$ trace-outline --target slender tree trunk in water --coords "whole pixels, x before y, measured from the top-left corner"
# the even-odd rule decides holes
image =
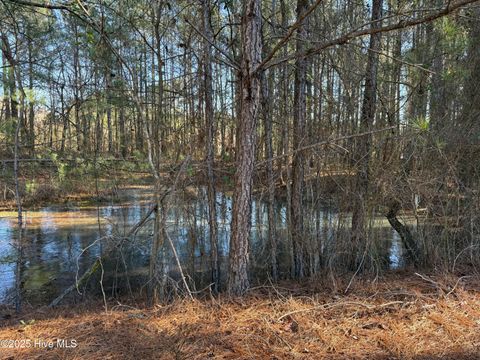
[[[228,292],[233,295],[240,295],[245,293],[249,286],[248,272],[249,244],[251,221],[251,201],[256,139],[256,127],[261,95],[261,72],[257,67],[261,63],[262,43],[261,28],[262,24],[260,0],[248,0],[245,4],[241,27],[242,35],[241,88],[241,117],[239,125],[238,138],[237,168],[235,176],[235,187],[234,192],[229,261]]]
[[[304,145],[305,133],[306,109],[306,80],[307,60],[303,56],[296,59],[295,68],[294,110],[293,146],[294,150],[292,168],[292,186],[291,215],[291,233],[293,249],[293,258],[294,262],[293,271],[293,277],[298,279],[305,275],[304,252],[304,245],[305,240],[304,236],[303,217],[303,193],[304,171],[304,156],[303,151],[295,151]],[[302,53],[305,47],[306,29],[305,21],[297,30],[297,38],[296,49],[297,53]],[[307,10],[308,0],[297,0],[297,19],[301,18]]]
[[[18,84],[19,93],[18,100],[19,110],[17,113],[17,105],[11,107],[15,110],[10,114],[16,121],[16,125],[14,139],[14,168],[15,194],[15,199],[17,207],[17,213],[18,235],[16,247],[18,253],[17,257],[15,273],[15,307],[18,314],[21,310],[22,299],[21,292],[21,277],[22,255],[23,250],[22,245],[23,217],[19,178],[19,164],[18,160],[20,155],[20,136],[25,115],[24,110],[26,97],[23,87],[20,69],[16,65],[7,36],[2,33],[1,38],[3,45],[1,48],[3,56],[7,60],[9,73],[10,73],[14,82],[11,86],[15,89],[15,79]],[[13,92],[9,94],[12,96]]]
[[[206,149],[206,160],[208,184],[207,188],[210,240],[211,280],[214,285],[214,291],[218,292],[219,280],[218,245],[217,234],[216,197],[214,171],[214,165],[215,127],[213,103],[212,72],[211,42],[213,44],[213,36],[210,21],[210,0],[202,0],[203,20],[203,28],[206,39],[204,39],[204,82],[205,120],[207,134]]]
[[[158,293],[157,280],[158,270],[158,255],[159,251],[164,245],[166,226],[166,221],[163,203],[160,193],[161,189],[160,179],[158,175],[158,169],[155,178],[155,194],[157,210],[155,214],[154,232],[152,242],[149,267],[149,285],[147,289],[148,293],[148,299],[149,305],[153,305],[159,300],[165,300],[163,288],[165,277],[164,271],[160,276],[160,293]],[[164,261],[164,256],[162,256],[162,261]]]
[[[276,236],[275,215],[275,188],[273,166],[273,150],[272,117],[270,103],[270,97],[273,77],[269,77],[267,82],[265,76],[262,82],[262,107],[264,120],[265,142],[265,151],[267,159],[267,171],[268,193],[268,242],[270,246],[270,269],[273,282],[278,280],[277,244]]]
[[[262,109],[264,125],[265,141],[265,153],[267,160],[267,168],[268,198],[267,202],[268,206],[267,214],[268,220],[268,243],[270,247],[270,273],[273,281],[278,281],[277,244],[276,234],[275,213],[275,188],[273,162],[273,130],[272,107],[271,105],[273,92],[274,69],[269,69],[268,74],[265,71],[262,75]],[[263,45],[264,54],[268,54],[271,50],[269,46]],[[275,13],[275,0],[272,0],[272,13]],[[271,23],[275,33],[276,22],[274,18]]]
[[[19,175],[18,160],[19,156],[20,138],[22,119],[24,115],[24,111],[23,111],[25,95],[21,83],[21,79],[18,73],[17,79],[19,83],[21,93],[19,102],[20,108],[19,116],[17,119],[15,134],[14,155],[14,167],[15,189],[15,197],[17,208],[18,235],[17,244],[17,258],[15,274],[16,278],[16,283],[15,291],[16,289],[15,304],[16,311],[18,314],[21,310],[22,299],[21,292],[21,277],[22,255],[23,251],[22,246],[23,238],[22,240],[23,229],[22,222],[23,224],[22,204],[20,192]]]
[[[160,137],[160,126],[163,122],[163,61],[161,55],[161,42],[160,21],[163,5],[162,1],[157,1],[155,9],[155,16],[153,20],[153,29],[155,37],[158,71],[158,101],[156,105],[156,114],[157,124],[148,124],[145,116],[143,107],[141,103],[141,99],[137,99],[137,107],[139,111],[139,117],[143,123],[144,133],[147,143],[149,161],[155,180],[155,193],[157,209],[155,220],[154,237],[153,235],[150,258],[149,277],[150,281],[148,291],[148,301],[153,305],[159,298],[164,301],[164,286],[165,275],[162,270],[160,292],[157,296],[156,276],[157,272],[158,253],[164,242],[166,214],[162,213],[164,208],[160,193],[162,188],[160,176],[160,168],[162,153],[162,140]]]
[[[147,142],[149,150],[149,156],[155,183],[155,190],[156,208],[154,228],[150,257],[149,270],[149,285],[147,289],[148,293],[147,301],[149,302],[149,305],[153,305],[160,299],[161,301],[165,300],[163,288],[165,277],[163,271],[160,279],[161,281],[160,294],[158,294],[157,280],[158,256],[159,251],[163,246],[166,228],[164,209],[163,203],[160,192],[161,192],[161,182],[159,170],[160,159],[159,158],[161,154],[157,152],[154,159],[152,152],[153,147],[151,137],[145,117],[143,120],[145,124],[144,126],[147,137]],[[158,151],[160,144],[156,145]],[[162,255],[162,261],[165,259]]]
[[[360,136],[356,152],[356,161],[357,169],[356,182],[353,211],[352,216],[352,231],[353,251],[352,258],[353,260],[352,267],[357,267],[361,262],[365,249],[367,237],[366,230],[366,218],[368,197],[369,179],[369,168],[371,145],[371,135]],[[379,32],[370,36],[369,50],[366,70],[364,91],[360,123],[360,133],[367,132],[372,129],[375,114],[376,106],[377,74],[378,66],[378,54],[381,44],[381,37]],[[374,29],[381,27],[381,21],[377,21],[382,17],[382,4],[383,0],[373,0],[372,9],[372,21],[371,28]]]
[[[156,204],[157,204],[155,213],[154,226],[154,231],[150,255],[149,268],[149,284],[147,288],[147,299],[148,305],[152,306],[160,300],[161,301],[165,300],[163,285],[159,288],[157,285],[158,277],[158,255],[159,251],[164,245],[164,237],[165,225],[163,213],[163,205],[160,199],[160,195],[157,195]],[[157,291],[160,290],[160,293]]]
[[[282,185],[285,185],[286,191],[286,223],[287,229],[291,229],[291,175],[290,156],[286,156],[290,150],[290,121],[289,90],[289,66],[285,63],[280,65],[280,74],[279,78],[280,84],[280,117],[282,120],[282,124],[279,145],[277,149],[277,155],[280,157],[277,163],[278,171],[278,176],[282,181]],[[292,246],[291,230],[287,231],[287,244],[290,268],[290,273],[294,275],[294,260]],[[281,28],[287,29],[288,25],[288,10],[285,0],[280,0]],[[282,55],[286,56],[288,52],[286,45],[282,51]],[[284,179],[283,171],[284,167],[286,172],[286,179]]]
[[[25,94],[22,81],[20,69],[16,66],[16,62],[12,53],[9,41],[6,35],[2,33],[1,36],[2,44],[1,49],[4,57],[8,63],[8,71],[12,76],[10,80],[14,83],[9,85],[15,89],[16,87],[15,81],[17,82],[19,91],[18,98],[18,102],[13,107],[14,109],[9,116],[14,117],[16,126],[15,128],[14,143],[14,167],[15,193],[15,197],[17,208],[17,215],[19,228],[21,228],[23,220],[19,178],[19,165],[18,161],[20,154],[20,135],[22,131],[22,125],[24,117]],[[17,113],[17,104],[19,105],[19,110]],[[13,104],[14,99],[11,99],[11,103]],[[13,92],[9,94],[13,97]]]
[[[23,222],[22,207],[21,197],[20,193],[19,174],[19,164],[18,160],[19,158],[20,138],[21,126],[22,122],[20,118],[17,118],[16,125],[15,133],[14,154],[14,168],[15,190],[15,197],[17,208],[17,214],[18,224],[20,228]],[[24,113],[21,109],[20,114]],[[22,106],[22,104],[19,105]]]
[[[15,269],[15,310],[17,314],[21,312],[22,306],[22,277],[23,255],[23,227],[19,222],[18,226],[17,245],[16,244],[17,255]]]

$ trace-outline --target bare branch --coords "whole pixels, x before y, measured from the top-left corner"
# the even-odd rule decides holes
[[[205,40],[212,46],[228,60],[228,61],[223,60],[224,63],[229,66],[237,70],[240,70],[240,65],[236,62],[225,52],[220,48],[212,41],[207,37],[194,25],[185,17],[185,21]]]
[[[456,2],[452,2],[448,1],[445,7],[426,16],[417,19],[407,20],[400,20],[393,24],[387,26],[375,28],[370,28],[359,30],[354,30],[334,39],[326,41],[308,49],[302,53],[291,54],[282,58],[266,62],[263,66],[264,69],[290,61],[299,57],[306,57],[321,53],[324,50],[333,46],[345,44],[356,38],[368,35],[411,27],[443,17],[467,5],[478,2],[480,0],[460,0]]]
[[[299,148],[294,151],[284,154],[276,156],[269,159],[258,162],[254,165],[259,166],[268,162],[276,160],[280,158],[287,157],[293,155],[298,152],[313,148],[318,146],[327,145],[338,141],[345,140],[353,138],[360,137],[372,134],[389,131],[396,129],[396,126],[389,126],[389,127],[378,129],[360,133],[343,136],[333,139],[331,139],[304,146]]]
[[[257,68],[257,70],[265,66],[282,47],[286,44],[293,34],[302,24],[305,20],[320,4],[324,0],[317,0],[289,29],[286,35],[277,43],[269,54],[268,54]]]

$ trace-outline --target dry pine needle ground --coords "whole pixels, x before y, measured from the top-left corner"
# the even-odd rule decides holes
[[[179,300],[169,305],[150,309],[113,305],[106,311],[99,305],[66,306],[58,309],[36,309],[3,321],[0,327],[0,339],[35,340],[54,341],[58,339],[75,339],[78,344],[75,348],[46,348],[0,349],[0,359],[321,359],[480,359],[480,283],[475,277],[461,278],[450,276],[441,279],[411,274],[395,274],[377,281],[358,280],[345,296],[341,290],[334,291],[330,285],[312,281],[301,285],[282,284],[274,288],[270,286],[253,288],[245,298],[234,300],[222,297],[216,299],[188,301]],[[342,289],[343,283],[338,280],[334,289]]]

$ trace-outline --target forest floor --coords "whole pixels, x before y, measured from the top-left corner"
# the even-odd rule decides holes
[[[147,308],[140,303],[125,305],[111,303],[106,311],[102,303],[84,303],[52,309],[25,309],[21,315],[4,314],[0,326],[0,340],[17,340],[17,345],[24,348],[0,349],[0,359],[330,359],[480,359],[480,279],[476,276],[428,276],[405,271],[387,275],[376,280],[356,279],[346,295],[349,278],[311,281],[300,284],[287,283],[252,288],[244,298],[232,299],[222,295],[214,299],[208,296],[192,301],[179,299],[168,305]],[[76,347],[65,348],[57,339],[64,339]]]

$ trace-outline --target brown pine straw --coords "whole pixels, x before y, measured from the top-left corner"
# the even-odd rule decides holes
[[[2,321],[0,328],[0,339],[39,339],[44,340],[75,339],[79,346],[73,349],[0,349],[0,359],[246,359],[480,359],[480,279],[474,276],[432,275],[408,273],[396,273],[374,281],[360,277],[345,296],[343,291],[349,279],[337,279],[335,287],[323,280],[312,280],[302,284],[282,283],[277,286],[267,285],[254,288],[242,299],[230,299],[224,296],[214,299],[207,296],[203,299],[175,301],[171,304],[149,309],[112,302],[106,313],[100,303],[74,305],[53,309],[41,308]]]

